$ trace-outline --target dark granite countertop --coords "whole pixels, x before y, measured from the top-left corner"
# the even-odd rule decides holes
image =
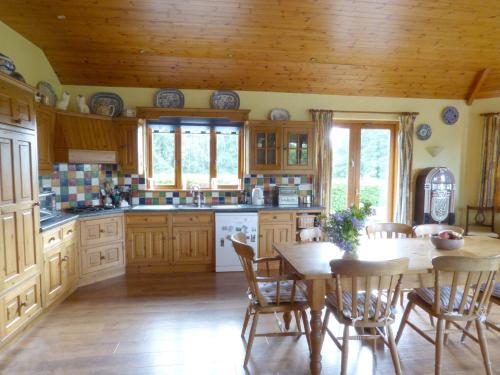
[[[71,221],[76,220],[79,216],[80,215],[62,212],[60,214],[54,217],[44,221],[40,223],[40,230],[41,232],[49,230],[61,225],[65,224]]]
[[[212,205],[203,205],[200,207],[188,204],[182,205],[139,205],[121,208],[107,209],[96,211],[81,212],[77,214],[62,211],[58,216],[41,223],[40,228],[41,232],[49,230],[73,220],[80,218],[109,215],[130,212],[189,212],[210,211],[223,213],[271,211],[320,211],[324,208],[320,206],[303,207],[305,206],[291,207],[282,207],[270,205],[258,206],[242,204]]]

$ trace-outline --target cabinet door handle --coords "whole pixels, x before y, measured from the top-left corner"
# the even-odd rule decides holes
[[[277,218],[277,216],[273,216],[273,219],[276,220]]]
[[[64,262],[69,260],[69,257],[68,256],[64,256],[61,261]]]
[[[105,260],[106,258],[106,257],[101,255],[100,258],[100,260]]]
[[[23,121],[19,118],[15,118],[17,119],[13,119],[13,122],[19,124]]]
[[[56,240],[56,238],[55,237],[51,237],[48,241],[48,243],[50,243]]]
[[[22,315],[23,308],[27,306],[27,303],[26,302],[22,302],[19,306],[18,310],[20,315],[21,313]]]
[[[66,234],[68,235],[74,232],[72,231],[74,230],[68,229],[70,230],[67,230]]]
[[[106,230],[102,229],[101,228],[100,233],[105,233],[105,231]]]
[[[172,236],[172,240],[176,240],[176,239],[175,235],[173,238]]]
[[[40,206],[40,202],[36,201],[33,203],[33,206]]]

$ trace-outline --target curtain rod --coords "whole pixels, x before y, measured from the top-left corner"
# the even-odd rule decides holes
[[[483,116],[498,115],[500,115],[500,112],[491,112],[489,113],[482,113],[479,115]]]
[[[399,115],[406,114],[419,115],[419,112],[395,112],[375,111],[363,111],[343,110],[331,110],[332,112],[337,113],[355,113],[374,114],[390,114]],[[315,109],[310,109],[310,111],[318,111]]]

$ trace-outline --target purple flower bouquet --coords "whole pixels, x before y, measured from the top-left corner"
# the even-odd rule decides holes
[[[330,241],[346,252],[354,252],[359,244],[360,231],[364,228],[366,219],[366,218],[375,214],[375,211],[372,207],[371,203],[367,202],[363,202],[361,207],[352,206],[349,208],[337,211],[333,213],[328,217],[323,217],[322,224],[322,229]]]

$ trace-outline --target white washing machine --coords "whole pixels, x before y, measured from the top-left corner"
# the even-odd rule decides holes
[[[242,232],[246,234],[247,244],[252,246],[257,257],[258,251],[258,214],[255,212],[247,212],[243,213],[215,213],[215,226],[216,272],[226,272],[243,271],[241,264],[230,240],[230,236],[236,232]]]

